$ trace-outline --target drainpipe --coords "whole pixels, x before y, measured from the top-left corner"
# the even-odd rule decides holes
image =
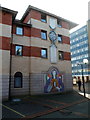
[[[30,78],[31,74],[31,57],[30,55],[29,58],[29,96],[31,93],[31,84],[30,86],[31,82],[31,76]],[[30,54],[31,56],[31,35],[30,37],[30,47],[29,45],[30,49]],[[30,21],[31,28],[30,26],[30,34],[31,34],[31,30],[32,26]]]
[[[11,100],[11,76],[12,64],[12,49],[13,37],[13,22],[12,22],[11,35],[10,48],[10,61],[9,74],[9,91],[8,100]]]

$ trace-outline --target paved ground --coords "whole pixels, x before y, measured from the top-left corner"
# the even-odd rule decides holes
[[[90,99],[90,82],[86,83],[85,84],[85,93],[86,97]],[[81,85],[81,91],[78,90],[78,85],[74,85],[73,88],[73,89],[79,93],[79,94],[84,95],[83,92],[83,85]]]
[[[39,120],[43,118],[53,119],[54,118],[58,119],[63,118],[78,118],[80,119],[85,118],[85,120],[88,119],[90,119],[90,115],[89,111],[90,105],[90,99],[86,98],[84,98],[82,94],[81,96],[78,92],[78,91],[77,87],[74,87],[74,90],[71,92],[66,93],[62,94],[45,95],[31,96],[24,96],[20,98],[22,100],[19,102],[7,101],[0,104],[1,107],[2,105],[2,114],[3,120],[6,118],[13,120],[14,117],[14,120],[25,120],[29,119],[30,120],[32,119],[37,120],[37,119]],[[89,91],[88,92],[89,94]]]

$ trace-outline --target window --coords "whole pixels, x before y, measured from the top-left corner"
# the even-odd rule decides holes
[[[16,27],[16,34],[19,35],[23,35],[23,28],[21,27]]]
[[[42,22],[46,22],[46,15],[45,14],[41,14],[41,20]]]
[[[78,32],[76,32],[76,35],[78,35]]]
[[[43,31],[42,29],[41,34],[41,38],[45,40],[47,39],[47,31]]]
[[[22,88],[22,77],[23,77],[21,72],[16,72],[14,76],[14,88]]]
[[[60,42],[61,44],[62,40],[62,36],[60,35],[58,35],[58,42]]]
[[[41,48],[41,57],[43,58],[47,58],[47,49],[43,48],[42,50]]]
[[[61,24],[61,23],[58,19],[57,21],[57,25],[58,27],[62,27]]]
[[[63,51],[58,51],[58,54],[59,60],[63,60]]]
[[[22,56],[22,46],[16,45],[15,48],[15,55],[20,56]]]

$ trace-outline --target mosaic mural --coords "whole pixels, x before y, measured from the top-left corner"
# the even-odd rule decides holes
[[[47,73],[46,78],[46,83],[44,89],[45,94],[46,93],[55,92],[60,92],[64,91],[64,85],[62,81],[63,77],[63,75],[59,73],[59,71],[57,69],[53,68],[52,70]]]

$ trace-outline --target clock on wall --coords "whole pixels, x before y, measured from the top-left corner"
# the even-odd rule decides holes
[[[54,44],[57,39],[57,36],[55,32],[54,31],[50,31],[49,36],[49,38]]]

